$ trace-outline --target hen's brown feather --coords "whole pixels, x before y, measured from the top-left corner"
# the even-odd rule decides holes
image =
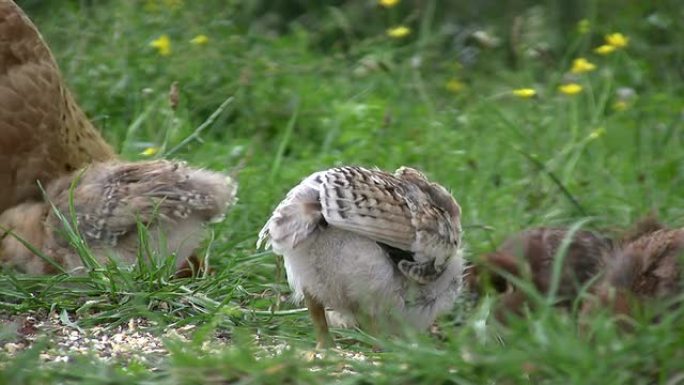
[[[0,0],[0,187],[0,212],[16,204],[41,197],[38,180],[45,186],[53,179],[76,170],[93,161],[102,161],[114,158],[114,152],[95,129],[77,104],[67,88],[54,58],[35,26],[15,3],[9,0]]]

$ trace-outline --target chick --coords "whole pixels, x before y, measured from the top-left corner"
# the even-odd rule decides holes
[[[684,253],[684,229],[656,228],[651,231],[646,231],[639,236],[627,241],[618,248],[608,262],[604,276],[591,290],[595,297],[589,299],[584,303],[582,311],[584,316],[591,314],[598,309],[608,308],[619,318],[620,327],[629,328],[629,319],[634,317],[644,305],[661,303],[682,292],[681,272],[682,266],[681,258]]]
[[[127,163],[114,161],[94,164],[82,170],[54,181],[46,188],[47,202],[23,203],[4,212],[0,217],[0,228],[4,233],[0,246],[0,263],[31,274],[55,273],[56,268],[46,263],[25,246],[23,240],[51,258],[69,272],[82,267],[82,260],[63,233],[65,227],[59,214],[69,222],[74,217],[76,224],[74,228],[101,263],[107,262],[110,257],[131,266],[137,259],[139,242],[138,222],[148,229],[151,247],[163,257],[175,252],[178,268],[182,265],[198,245],[203,233],[202,225],[221,218],[229,205],[235,201],[236,185],[230,178],[218,173],[190,168],[178,162],[158,161]]]
[[[526,230],[510,237],[495,252],[482,256],[484,266],[477,268],[470,281],[480,286],[484,282],[477,282],[484,274],[483,268],[488,271],[493,287],[502,294],[495,312],[496,319],[503,321],[510,314],[521,315],[525,305],[530,305],[528,295],[500,274],[501,271],[522,279],[529,278],[538,292],[542,294],[548,294],[551,288],[554,264],[559,256],[564,239],[569,238],[563,257],[556,297],[560,306],[569,307],[583,286],[603,268],[605,256],[613,249],[613,243],[610,239],[586,230],[578,230],[572,233],[567,229],[542,227]]]
[[[348,324],[357,325],[372,333],[379,333],[383,327],[392,333],[404,324],[423,330],[434,322],[437,315],[450,309],[461,289],[463,265],[461,245],[460,207],[447,190],[429,181],[417,170],[402,167],[393,174],[359,167],[339,167],[314,173],[292,189],[277,207],[259,235],[258,247],[265,245],[284,258],[288,280],[296,301],[305,301],[315,328],[318,348],[332,345],[325,308],[330,308]]]
[[[9,0],[0,0],[0,94],[0,212],[19,203],[41,199],[41,192],[36,181],[40,181],[44,186],[54,179],[78,169],[93,161],[106,161],[114,158],[114,152],[86,117],[67,88],[53,56],[35,26],[15,3]]]

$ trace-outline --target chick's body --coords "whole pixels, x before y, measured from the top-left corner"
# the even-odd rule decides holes
[[[460,245],[460,207],[443,187],[429,182],[423,175],[412,169],[403,168],[393,174],[356,167],[341,167],[313,174],[290,191],[284,201],[278,206],[260,234],[260,241],[272,246],[275,253],[283,255],[289,282],[297,300],[305,299],[319,334],[319,345],[326,344],[327,320],[321,315],[323,306],[330,308],[342,316],[345,324],[357,324],[372,331],[387,326],[392,331],[402,323],[421,329],[430,325],[439,313],[451,308],[461,288],[463,264]]]
[[[114,161],[94,164],[83,170],[53,181],[47,189],[48,202],[24,203],[5,211],[0,217],[0,228],[8,230],[0,244],[0,261],[28,273],[35,274],[52,273],[54,268],[32,253],[16,236],[28,242],[68,270],[82,266],[81,258],[63,233],[63,219],[59,217],[58,212],[70,223],[73,217],[76,221],[75,229],[99,261],[103,263],[111,257],[130,266],[137,260],[139,245],[138,223],[145,226],[149,233],[150,246],[161,258],[174,252],[179,267],[198,245],[203,233],[203,224],[221,217],[235,199],[236,185],[222,174],[190,168],[176,162],[160,161],[128,163]],[[70,203],[73,195],[73,211]]]
[[[335,322],[345,326],[358,325],[368,328],[385,327],[392,331],[403,323],[418,329],[425,329],[432,323],[437,315],[451,308],[460,289],[462,262],[459,258],[451,258],[440,276],[428,284],[421,284],[406,277],[397,268],[386,251],[372,239],[343,230],[333,228],[323,231],[304,241],[296,249],[283,252],[288,279],[297,299],[302,300],[306,292],[321,303],[330,308],[342,318],[336,318]]]

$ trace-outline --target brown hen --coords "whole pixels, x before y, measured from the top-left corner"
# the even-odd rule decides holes
[[[53,56],[35,26],[15,3],[9,0],[0,0],[0,212],[19,203],[42,198],[37,181],[46,186],[51,180],[81,168],[92,161],[104,161],[115,157],[114,152],[89,121],[66,86]]]

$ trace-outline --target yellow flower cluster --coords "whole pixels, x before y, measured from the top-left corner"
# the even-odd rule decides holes
[[[158,54],[162,56],[169,56],[172,52],[172,45],[170,37],[166,34],[162,34],[157,38],[150,42],[150,46],[156,49]],[[199,34],[189,41],[191,44],[200,46],[205,45],[209,42],[209,37],[203,34]]]
[[[621,33],[618,32],[609,34],[604,37],[604,44],[596,48],[594,52],[601,55],[607,55],[619,49],[627,47],[629,43],[629,38]]]
[[[629,38],[621,33],[617,32],[609,34],[604,37],[604,44],[596,48],[594,52],[598,54],[605,55],[609,54],[617,50],[627,47],[629,43]],[[579,57],[573,60],[573,61],[569,72],[576,75],[591,72],[597,70],[597,65],[591,62],[587,58]],[[558,86],[558,92],[570,96],[577,95],[583,91],[583,86],[575,82],[567,81]],[[534,97],[538,94],[534,88],[520,88],[510,91],[515,96],[524,99],[529,99]],[[613,104],[613,109],[620,111],[627,109],[629,107],[629,103],[621,99]],[[588,33],[590,29],[590,24],[588,20],[582,20],[578,25],[578,31],[581,33]],[[602,133],[597,132],[594,136],[599,137]]]

